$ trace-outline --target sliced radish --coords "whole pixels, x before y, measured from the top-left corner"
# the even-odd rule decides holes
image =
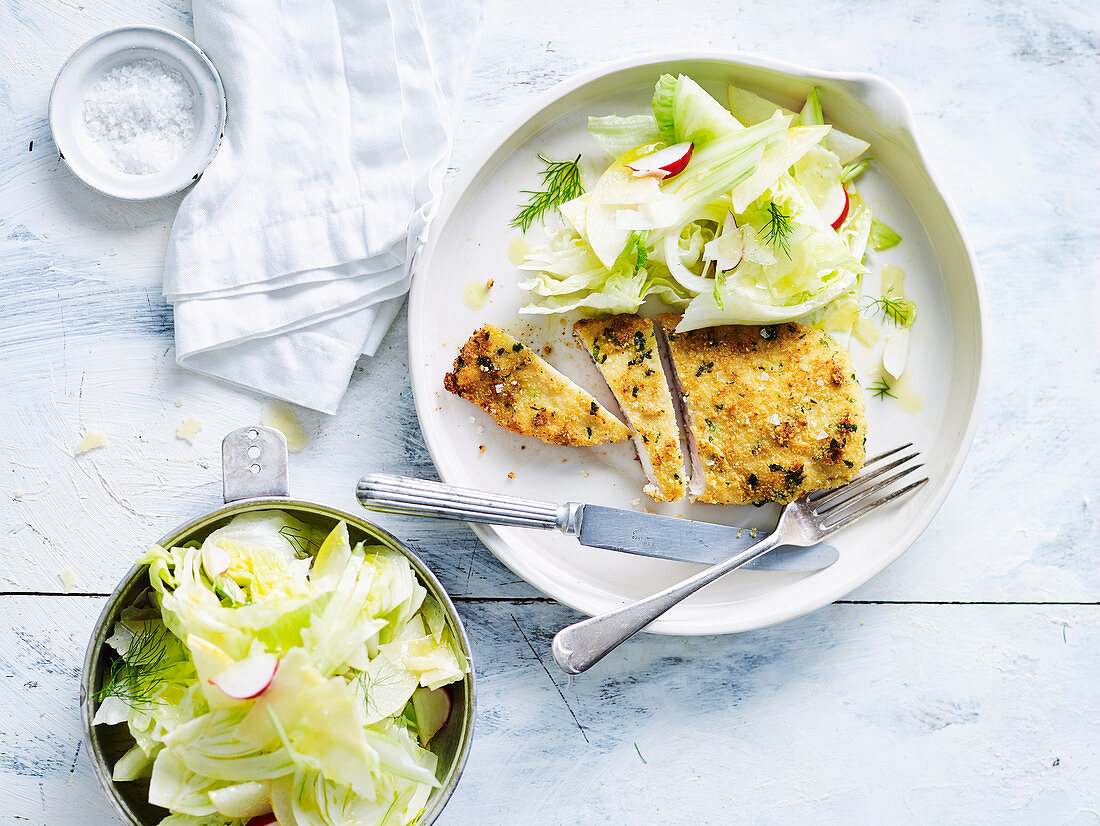
[[[213,578],[224,573],[232,566],[232,556],[228,551],[215,543],[209,543],[202,546],[201,557],[203,566],[209,576]]]
[[[273,813],[266,813],[254,817],[247,821],[246,826],[278,826],[279,822]]]
[[[838,229],[848,215],[850,200],[846,189],[842,183],[838,182],[826,190],[819,205],[819,210],[822,218],[834,228]]]
[[[628,164],[635,177],[652,177],[660,180],[673,177],[683,171],[692,156],[694,147],[691,142],[681,142],[644,156]]]
[[[809,194],[822,219],[835,229],[841,225],[847,216],[849,209],[849,196],[841,180],[843,169],[835,154],[819,146],[814,146],[794,165],[795,177]]]
[[[420,688],[413,693],[412,700],[422,746],[426,746],[429,741],[445,724],[450,714],[451,708],[451,699],[446,688],[431,690]]]
[[[230,666],[209,681],[228,696],[240,700],[251,699],[263,693],[271,683],[278,668],[278,659],[272,654],[264,652],[250,656]]]

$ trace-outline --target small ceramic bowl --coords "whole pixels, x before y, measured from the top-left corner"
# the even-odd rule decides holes
[[[226,100],[223,85],[216,69],[203,52],[192,42],[170,31],[154,27],[126,27],[100,34],[76,50],[62,66],[55,80],[49,101],[49,117],[52,135],[60,156],[75,176],[100,193],[126,200],[150,200],[178,192],[198,179],[214,157],[221,140],[226,120]],[[166,169],[148,174],[130,174],[112,164],[107,150],[93,139],[85,123],[85,99],[91,89],[112,69],[143,58],[155,59],[181,75],[193,94],[195,126],[189,145]]]

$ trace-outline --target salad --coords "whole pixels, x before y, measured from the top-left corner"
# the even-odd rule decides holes
[[[123,612],[107,642],[119,656],[103,677],[94,724],[126,723],[135,743],[112,768],[117,782],[148,778],[150,803],[170,810],[160,826],[332,826],[336,824],[407,824],[416,820],[436,786],[436,756],[426,747],[450,714],[448,684],[461,680],[470,668],[439,603],[426,593],[405,556],[376,545],[350,543],[346,523],[340,522],[327,536],[280,510],[242,513],[204,539],[172,548],[152,547],[139,562],[148,565],[150,591]]]
[[[890,292],[865,304],[862,298],[866,248],[887,249],[901,242],[899,234],[875,219],[855,184],[872,160],[863,156],[870,145],[826,124],[816,89],[812,90],[800,112],[789,111],[745,90],[730,85],[725,107],[688,76],[662,75],[655,86],[651,113],[589,118],[589,132],[612,160],[587,192],[581,184],[579,162],[547,161],[542,184],[512,224],[525,230],[556,206],[562,220],[559,226],[547,225],[545,242],[532,244],[519,267],[530,274],[519,283],[529,300],[520,313],[532,315],[577,311],[591,315],[635,313],[650,296],[683,311],[679,332],[722,324],[769,324],[802,319],[831,331],[878,337],[859,312],[870,307],[898,327],[908,328],[916,314],[896,275],[888,279]]]

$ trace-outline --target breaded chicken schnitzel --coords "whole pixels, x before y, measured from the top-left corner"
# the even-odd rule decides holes
[[[592,396],[556,370],[519,341],[491,325],[485,325],[474,333],[462,347],[451,372],[444,376],[444,389],[478,405],[504,427],[518,434],[536,437],[551,444],[581,446],[623,441],[631,435],[629,429],[595,400]]]
[[[615,397],[634,434],[635,448],[649,484],[644,488],[647,494],[660,501],[675,501],[685,496],[686,474],[676,413],[655,337],[653,320],[635,315],[622,314],[606,318],[582,319],[573,325],[574,336],[586,347]]]
[[[697,502],[723,504],[789,502],[808,492],[842,485],[856,476],[863,466],[866,424],[864,399],[848,354],[827,334],[795,322],[766,326],[725,326],[675,333],[680,315],[670,314],[659,316],[673,366],[674,389],[681,395],[693,476],[689,492]]]

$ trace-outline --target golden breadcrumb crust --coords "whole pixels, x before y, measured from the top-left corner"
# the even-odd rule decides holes
[[[445,389],[479,406],[504,427],[518,434],[536,437],[551,444],[581,446],[623,441],[631,435],[629,429],[605,409],[589,394],[553,368],[524,345],[506,333],[490,325],[485,325],[474,333],[462,347],[451,372],[444,376]]]
[[[810,491],[838,486],[853,479],[863,467],[866,428],[865,403],[848,354],[827,334],[795,322],[764,326],[727,326],[675,333],[680,316],[671,314],[660,317],[683,396],[686,424],[691,430],[705,476],[705,486],[696,501],[719,504],[789,502]]]
[[[637,433],[636,446],[645,451],[648,464],[647,475],[652,483],[645,491],[658,501],[673,501],[683,498],[686,488],[684,462],[675,410],[658,349],[652,320],[634,315],[621,314],[608,318],[592,318],[579,320],[573,327],[574,336],[586,347],[613,393],[630,426]]]

